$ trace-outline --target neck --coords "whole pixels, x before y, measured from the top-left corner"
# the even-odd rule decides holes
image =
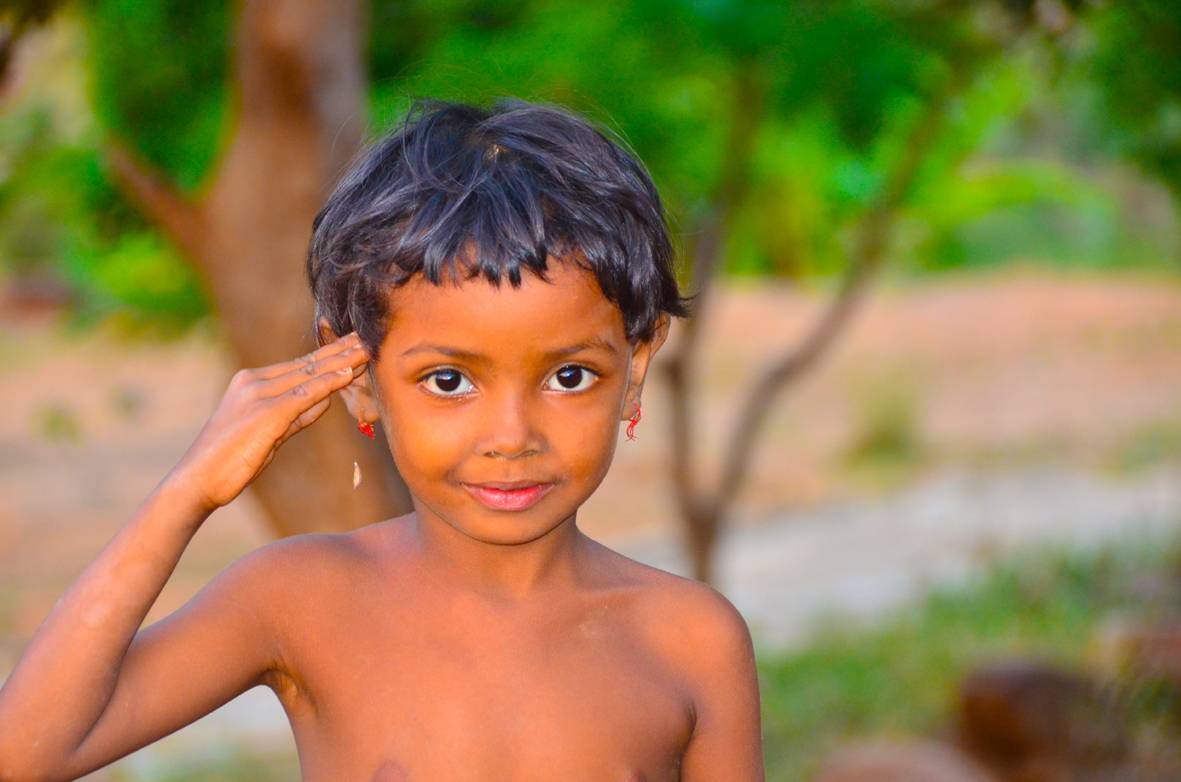
[[[587,550],[587,539],[576,525],[576,512],[536,539],[518,543],[498,543],[479,539],[464,531],[415,501],[412,528],[422,566],[440,578],[443,583],[462,585],[477,593],[496,600],[521,601],[540,594],[576,585]]]

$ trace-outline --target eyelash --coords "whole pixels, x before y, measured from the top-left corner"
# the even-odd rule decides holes
[[[459,370],[452,368],[442,368],[428,373],[419,379],[418,383],[425,385],[430,378],[445,372],[454,372],[470,384],[470,380]],[[598,380],[600,375],[586,366],[575,364],[567,364],[559,368],[551,377],[551,379],[567,369],[578,369]],[[470,391],[459,393],[440,393],[427,389],[432,395],[445,398],[458,398],[466,396],[471,393]],[[564,389],[558,393],[579,393],[586,390],[591,386],[585,388],[575,389]]]

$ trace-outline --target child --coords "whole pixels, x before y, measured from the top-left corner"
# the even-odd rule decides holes
[[[707,586],[631,561],[585,536],[576,525],[577,510],[606,476],[622,421],[638,423],[643,383],[673,315],[687,314],[672,273],[672,255],[659,196],[641,163],[579,117],[555,107],[505,100],[490,110],[441,102],[419,102],[400,128],[364,153],[316,218],[308,262],[321,348],[300,359],[239,373],[194,444],[50,612],[0,693],[0,781],[63,780],[83,775],[185,726],[257,684],[273,688],[292,724],[304,780],[346,780],[561,780],[737,782],[763,779],[757,679],[748,627],[728,601]],[[203,519],[238,495],[265,468],[282,442],[319,418],[337,390],[363,429],[380,420],[395,461],[413,497],[414,512],[346,533],[300,535],[276,541],[236,561],[175,614],[136,632]]]

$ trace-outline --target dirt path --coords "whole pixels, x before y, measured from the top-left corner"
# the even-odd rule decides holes
[[[1148,534],[1181,533],[1181,464],[1180,460],[1126,480],[1054,468],[1036,468],[1000,473],[950,471],[891,496],[840,502],[808,511],[784,513],[762,524],[741,526],[726,538],[720,551],[718,587],[745,615],[759,646],[768,653],[806,643],[815,622],[828,614],[841,625],[866,624],[935,587],[964,582],[1007,553],[1020,548],[1047,544],[1086,547],[1120,538],[1141,538]],[[665,536],[648,534],[615,541],[619,548],[635,558],[675,572],[685,573],[685,563]]]

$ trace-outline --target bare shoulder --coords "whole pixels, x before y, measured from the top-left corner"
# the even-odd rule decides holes
[[[643,622],[651,639],[683,665],[692,668],[715,664],[725,658],[753,659],[753,646],[750,631],[744,618],[731,601],[709,584],[662,570],[636,561],[607,548],[614,560],[614,568],[633,585],[638,620]]]
[[[351,591],[368,575],[380,571],[382,561],[397,545],[400,517],[349,531],[303,533],[272,541],[243,556],[229,568],[234,571],[233,580],[240,583],[264,621],[275,618],[279,624],[290,625],[297,620],[314,620],[320,607],[324,613],[339,613],[342,595]],[[298,611],[288,610],[297,605]]]
[[[322,583],[322,579],[339,571],[340,566],[361,555],[361,549],[352,532],[342,533],[315,532],[299,534],[275,540],[260,547],[241,558],[238,564],[258,573],[259,577],[271,577],[289,587],[298,587],[309,584]]]
[[[653,568],[617,555],[620,560],[615,567],[635,581],[637,625],[684,685],[691,709],[693,729],[682,757],[681,778],[686,780],[764,780],[759,685],[751,634],[741,614],[725,596],[707,584]]]
[[[330,598],[335,587],[345,585],[350,574],[355,575],[372,556],[365,527],[351,532],[325,532],[303,533],[274,540],[246,554],[230,566],[245,598],[251,601],[260,619],[278,630],[311,608],[315,596]],[[289,609],[298,605],[302,611],[296,612]]]
[[[272,687],[289,708],[293,708],[298,696],[309,698],[309,689],[302,670],[305,665],[309,639],[318,638],[348,600],[350,586],[374,561],[372,535],[367,526],[354,531],[304,533],[278,539],[253,550],[231,565],[237,598],[253,615],[270,640],[272,657],[265,683]]]

